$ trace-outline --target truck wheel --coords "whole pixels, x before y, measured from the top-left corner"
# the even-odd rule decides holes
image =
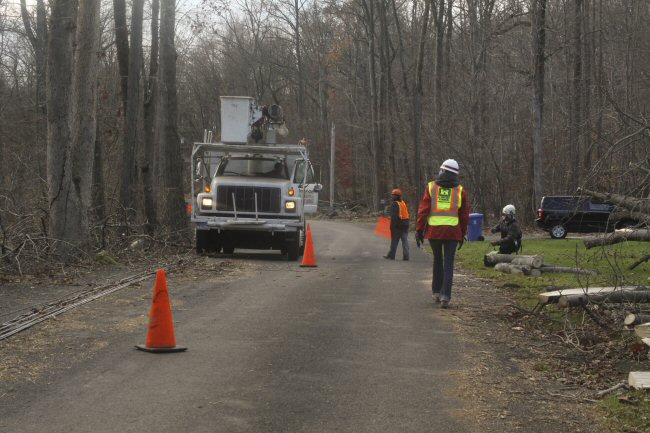
[[[233,254],[235,249],[235,247],[233,246],[223,246],[223,253],[226,254]]]
[[[290,261],[295,261],[298,259],[299,255],[300,246],[299,245],[299,238],[294,239],[296,240],[288,240],[287,243],[286,247],[287,255],[287,260]]]
[[[209,235],[209,231],[201,230],[196,230],[196,250],[197,254],[201,254],[204,252],[208,250]]]
[[[567,231],[565,227],[560,224],[553,226],[550,231],[550,234],[552,238],[557,239],[562,239],[566,237],[567,235]]]

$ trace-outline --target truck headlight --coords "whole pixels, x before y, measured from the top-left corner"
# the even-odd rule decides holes
[[[295,201],[286,201],[285,204],[285,210],[290,211],[295,211],[296,207],[296,205]]]
[[[201,206],[203,208],[212,208],[213,203],[213,199],[210,197],[204,197],[203,199],[202,197]]]

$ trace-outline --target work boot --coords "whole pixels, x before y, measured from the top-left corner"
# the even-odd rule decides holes
[[[391,257],[387,255],[384,255],[383,258],[391,260],[394,260],[394,257]]]
[[[447,300],[442,300],[441,303],[441,308],[446,309],[450,308],[449,307],[449,301]]]
[[[432,294],[433,301],[436,303],[440,303],[441,302],[439,294],[433,293],[435,294]]]

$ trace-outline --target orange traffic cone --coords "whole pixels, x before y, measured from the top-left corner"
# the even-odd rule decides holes
[[[302,262],[300,266],[303,267],[317,267],[316,260],[314,252],[312,237],[310,226],[308,223],[307,228],[305,246]]]
[[[152,306],[150,314],[147,337],[145,345],[136,345],[137,349],[149,352],[158,353],[178,352],[187,350],[187,347],[176,346],[176,342],[174,334],[173,322],[166,280],[166,272],[160,268],[157,272]]]
[[[374,231],[374,233],[384,238],[391,239],[390,224],[390,219],[380,216],[377,221]]]

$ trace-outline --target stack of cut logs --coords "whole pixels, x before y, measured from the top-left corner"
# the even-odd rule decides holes
[[[494,267],[497,271],[505,273],[516,274],[531,276],[539,276],[543,273],[572,273],[590,275],[596,275],[595,271],[591,270],[571,267],[551,266],[544,265],[544,260],[542,255],[523,255],[499,254],[495,252],[484,255],[484,265],[488,267]]]

